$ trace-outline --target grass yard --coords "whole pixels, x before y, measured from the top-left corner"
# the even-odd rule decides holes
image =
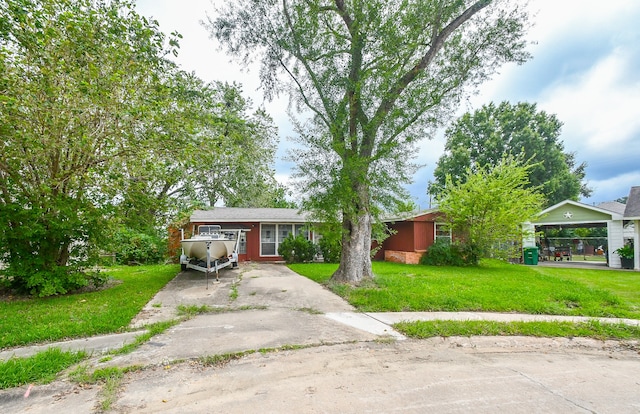
[[[395,329],[412,338],[422,339],[437,336],[447,337],[452,336],[517,336],[552,337],[588,337],[603,340],[611,339],[616,340],[640,339],[640,328],[621,324],[609,324],[592,321],[582,323],[560,322],[507,322],[485,321],[448,321],[436,320],[433,321],[401,322],[393,325]]]
[[[48,383],[52,381],[57,377],[58,373],[81,361],[86,357],[86,353],[82,352],[64,352],[58,349],[52,348],[28,358],[13,358],[4,362],[0,362],[0,389],[5,389],[19,386],[31,383]]]
[[[376,277],[373,282],[357,288],[328,282],[337,265],[329,264],[302,264],[290,265],[291,269],[319,283],[325,284],[360,310],[369,312],[426,311],[482,311],[561,315],[577,315],[599,317],[618,317],[640,319],[640,277],[637,273],[611,270],[563,269],[535,266],[520,266],[489,260],[474,268],[436,267],[380,262],[374,262],[373,270]]]
[[[176,276],[180,269],[178,265],[149,265],[132,267],[114,267],[106,270],[115,285],[103,290],[85,293],[46,298],[36,298],[0,301],[0,349],[17,346],[125,331],[131,321],[157,292]]]

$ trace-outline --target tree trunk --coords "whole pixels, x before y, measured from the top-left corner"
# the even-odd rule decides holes
[[[371,279],[373,276],[371,265],[371,230],[372,232],[371,216],[367,211],[363,214],[354,219],[345,218],[343,222],[342,253],[340,265],[332,277],[333,281],[352,284],[356,285],[366,279]]]
[[[67,265],[68,261],[69,261],[70,255],[69,243],[68,242],[59,248],[57,257],[56,261],[56,264],[63,267]]]

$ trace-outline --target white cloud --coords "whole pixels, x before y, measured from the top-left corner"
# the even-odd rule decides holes
[[[637,113],[640,106],[640,82],[627,84],[624,75],[629,65],[629,55],[618,49],[597,63],[587,72],[570,82],[559,82],[551,86],[541,94],[540,108],[557,115],[564,123],[564,135],[571,137],[573,146],[583,148],[589,153],[603,155],[603,152],[617,152],[624,143],[632,141],[640,129],[640,118]]]

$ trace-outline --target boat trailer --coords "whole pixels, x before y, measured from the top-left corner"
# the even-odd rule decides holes
[[[182,250],[180,258],[181,270],[192,269],[205,273],[207,282],[206,289],[208,289],[208,285],[209,277],[212,272],[215,272],[215,283],[219,283],[219,270],[229,266],[236,267],[238,266],[238,252],[242,229],[236,229],[226,230],[225,228],[224,233],[230,234],[234,234],[236,238],[233,252],[228,256],[220,258],[212,259],[211,254],[211,243],[214,241],[203,241],[206,245],[206,260],[199,260],[196,258],[190,258],[185,255],[184,248]],[[181,229],[181,239],[184,240],[184,229]]]

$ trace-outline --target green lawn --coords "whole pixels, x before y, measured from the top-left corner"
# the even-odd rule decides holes
[[[515,336],[554,337],[588,337],[603,340],[628,340],[640,338],[640,328],[622,324],[615,324],[601,323],[595,320],[581,323],[561,322],[507,322],[485,321],[449,321],[436,320],[432,321],[401,322],[394,324],[394,328],[406,335],[413,338],[422,339],[437,336],[447,337],[452,336]]]
[[[378,311],[483,311],[562,315],[578,315],[598,317],[620,317],[640,319],[640,273],[613,270],[563,269],[535,266],[513,265],[496,261],[483,261],[481,266],[468,268],[436,267],[379,262],[374,262],[373,271],[376,276],[373,283],[356,288],[344,285],[330,283],[329,278],[338,265],[322,264],[298,264],[289,266],[295,271],[319,283],[327,284],[332,290],[346,299],[361,311],[373,312]]]
[[[126,331],[129,324],[149,300],[176,275],[180,270],[178,265],[151,265],[131,267],[116,267],[107,269],[107,273],[116,284],[108,289],[94,292],[46,298],[38,298],[0,301],[0,349],[16,346]]]

